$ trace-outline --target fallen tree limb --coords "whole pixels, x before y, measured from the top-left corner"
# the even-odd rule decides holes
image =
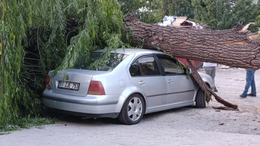
[[[229,107],[223,106],[213,106],[211,107],[217,111],[223,110],[227,110],[240,111],[238,109],[234,109]]]
[[[238,109],[238,106],[228,102],[224,100],[220,97],[207,86],[203,81],[195,68],[191,63],[189,59],[186,59],[189,65],[189,67],[192,71],[191,76],[192,74],[192,76],[199,85],[202,90],[206,93],[208,93],[208,92],[213,95],[218,102],[226,106],[234,109]]]

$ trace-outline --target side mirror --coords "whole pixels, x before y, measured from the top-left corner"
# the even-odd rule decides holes
[[[187,68],[186,71],[187,74],[191,74],[192,72],[193,71],[189,68]]]

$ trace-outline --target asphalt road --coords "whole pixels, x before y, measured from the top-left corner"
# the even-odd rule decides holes
[[[163,112],[145,115],[143,120],[139,124],[130,126],[118,124],[117,120],[109,119],[84,119],[68,116],[60,116],[59,120],[56,124],[43,126],[39,128],[34,128],[17,131],[4,135],[0,135],[0,146],[80,146],[84,145],[89,146],[161,146],[220,146],[218,145],[227,146],[244,146],[260,146],[260,116],[258,112],[260,112],[260,71],[256,71],[257,97],[250,97],[243,99],[238,97],[243,91],[245,84],[245,75],[246,73],[244,69],[222,69],[218,68],[216,76],[216,85],[219,91],[217,94],[224,99],[239,106],[239,111],[229,110],[220,110],[212,108],[223,106],[213,99],[205,109],[198,109],[192,106],[170,110]]]

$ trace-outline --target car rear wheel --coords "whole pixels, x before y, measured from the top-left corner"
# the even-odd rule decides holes
[[[206,106],[206,95],[204,91],[203,91],[200,87],[196,96],[196,107],[199,108],[205,108]]]
[[[118,118],[120,122],[125,124],[130,125],[139,123],[142,118],[144,114],[145,109],[144,104],[144,100],[142,96],[138,94],[132,94],[132,95],[128,97],[123,106],[120,113]]]

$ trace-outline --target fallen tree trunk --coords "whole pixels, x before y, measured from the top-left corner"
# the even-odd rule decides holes
[[[258,33],[252,34],[244,29],[240,26],[227,30],[212,30],[204,29],[200,30],[181,28],[169,27],[164,27],[157,25],[153,25],[144,23],[138,20],[134,16],[130,16],[125,19],[124,27],[130,28],[134,36],[130,38],[133,44],[137,44],[142,40],[145,48],[150,49],[156,50],[160,49],[172,55],[177,57],[206,62],[212,62],[226,65],[236,67],[251,69],[260,69],[260,37]]]
[[[234,109],[238,109],[238,106],[228,102],[224,100],[211,90],[202,80],[194,66],[190,63],[189,59],[194,60],[206,62],[211,62],[218,63],[230,66],[251,69],[260,69],[260,38],[259,34],[252,34],[246,31],[249,25],[243,28],[240,26],[236,26],[235,28],[227,30],[206,30],[208,29],[199,30],[180,28],[168,27],[164,27],[156,25],[147,24],[139,21],[134,16],[130,16],[125,19],[124,26],[126,28],[130,28],[133,35],[129,37],[132,44],[139,44],[141,40],[143,46],[148,49],[159,50],[164,51],[174,56],[182,58],[186,58],[190,68],[192,69],[192,74],[191,74],[202,90],[213,95],[218,102],[226,106]]]

